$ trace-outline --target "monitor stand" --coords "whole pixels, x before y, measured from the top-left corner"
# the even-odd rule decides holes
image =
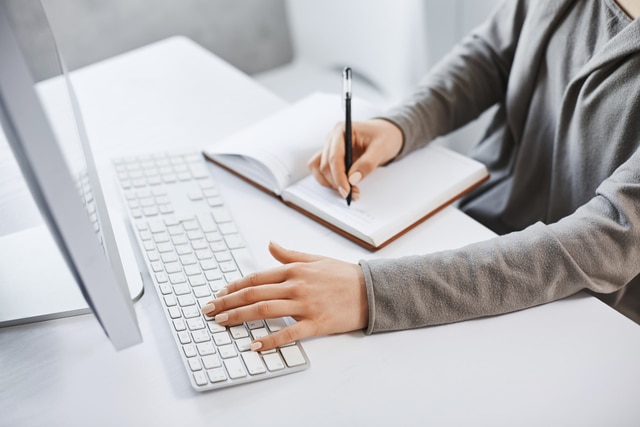
[[[46,225],[42,224],[31,228],[0,237],[0,327],[9,326],[77,315],[91,312],[60,253]],[[142,293],[142,280],[129,285],[132,299],[138,299]]]

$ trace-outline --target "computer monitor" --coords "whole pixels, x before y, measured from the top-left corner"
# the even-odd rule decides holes
[[[99,180],[75,95],[60,55],[56,55],[76,123],[79,147],[71,147],[68,141],[58,141],[55,133],[36,91],[35,83],[17,39],[5,0],[0,0],[0,123],[33,197],[68,269],[90,308],[116,349],[122,349],[140,342],[141,337],[118,249],[113,245],[115,238],[104,200],[101,194]],[[103,235],[102,243],[98,237],[79,190],[84,190],[89,186],[96,204],[95,220]],[[20,287],[20,283],[3,284]],[[3,301],[4,306],[15,302]]]

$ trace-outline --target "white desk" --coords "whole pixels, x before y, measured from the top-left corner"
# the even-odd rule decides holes
[[[0,330],[0,426],[200,426],[227,425],[329,426],[334,425],[415,426],[638,426],[640,418],[636,395],[640,379],[640,328],[597,300],[583,294],[548,305],[503,316],[444,326],[368,336],[360,332],[303,341],[312,366],[302,373],[208,393],[192,392],[153,289],[149,289],[135,305],[145,343],[119,353],[114,352],[91,314]],[[214,56],[184,39],[172,39],[79,71],[74,76],[90,135],[103,155],[181,147],[200,148],[282,106],[282,101]],[[225,197],[254,254],[265,267],[274,263],[265,251],[269,238],[289,247],[355,260],[362,257],[391,256],[456,247],[492,234],[451,207],[376,254],[370,254],[219,169],[213,169]],[[0,148],[0,164],[7,164],[7,147]]]

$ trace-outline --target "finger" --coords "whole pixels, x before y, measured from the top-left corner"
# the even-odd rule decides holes
[[[322,150],[317,152],[308,160],[307,165],[308,169],[312,170],[317,169],[319,168],[320,162],[322,155]]]
[[[344,127],[331,146],[328,158],[330,171],[331,181],[335,183],[335,187],[343,197],[346,197],[351,187],[348,180],[345,161],[345,142]]]
[[[269,318],[278,318],[290,315],[294,315],[298,314],[300,304],[292,300],[279,299],[277,300],[260,301],[250,305],[242,306],[236,308],[225,310],[214,315],[215,322],[223,326],[239,324],[243,322],[247,322]]]
[[[203,312],[209,316],[214,316],[219,313],[240,307],[247,306],[258,303],[258,302],[288,299],[290,294],[288,287],[276,284],[271,285],[251,286],[220,296],[206,304],[203,308]]]
[[[344,123],[339,123],[334,126],[332,131],[329,135],[323,151],[320,166],[320,172],[324,177],[326,181],[330,183],[331,187],[337,190],[341,188],[347,195],[349,187],[346,175],[344,160]]]
[[[270,269],[251,273],[228,284],[220,290],[217,295],[222,296],[233,293],[245,288],[277,283],[280,283],[286,280],[286,272],[280,266]]]
[[[334,189],[334,187],[325,177],[321,172],[319,168],[311,168],[312,175],[313,175],[316,180],[321,185],[329,188]]]
[[[295,262],[309,262],[318,261],[325,258],[323,256],[310,254],[298,251],[292,250],[287,249],[274,242],[269,242],[269,250],[273,257],[277,260],[283,264],[287,264]]]
[[[316,329],[310,321],[301,321],[286,327],[276,332],[255,340],[251,345],[251,349],[255,351],[267,351],[302,339],[306,337],[315,335]]]
[[[359,158],[354,161],[349,173],[349,182],[351,186],[358,185],[365,178],[376,168],[381,164],[381,157],[383,153],[380,152],[381,150],[374,146],[370,146]]]

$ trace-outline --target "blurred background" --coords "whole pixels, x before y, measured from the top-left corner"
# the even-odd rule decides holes
[[[482,22],[496,5],[498,0],[170,0],[42,0],[68,66],[72,70],[174,35],[187,36],[259,81],[285,99],[293,101],[315,90],[335,92],[340,90],[341,69],[348,64],[354,71],[354,94],[383,106],[389,106],[399,101],[418,81],[423,74],[472,28]],[[52,62],[51,45],[41,14],[37,13],[37,1],[7,0],[13,20],[18,24],[19,38],[38,81],[54,76],[58,67]],[[459,151],[466,151],[469,145],[476,141],[485,119],[481,118],[478,122],[444,139],[444,143]]]

